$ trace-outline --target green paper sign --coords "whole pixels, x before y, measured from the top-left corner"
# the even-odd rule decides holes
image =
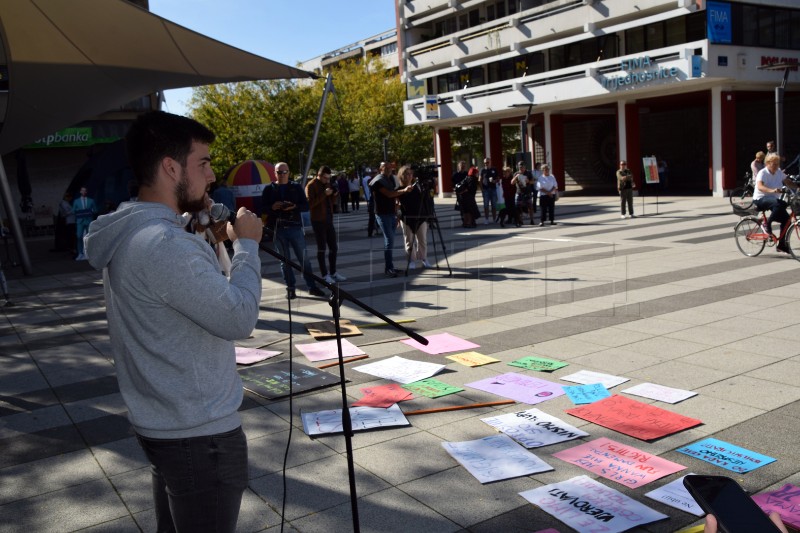
[[[550,372],[569,365],[567,363],[545,358],[529,356],[508,363],[509,365],[535,371],[546,372]]]
[[[463,388],[452,386],[433,378],[429,378],[404,385],[401,387],[416,394],[430,398],[435,398],[463,391]]]

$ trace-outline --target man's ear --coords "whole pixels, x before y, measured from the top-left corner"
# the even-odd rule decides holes
[[[180,179],[181,173],[181,166],[178,161],[170,157],[164,157],[160,163],[160,169],[163,174],[171,181],[176,182]]]

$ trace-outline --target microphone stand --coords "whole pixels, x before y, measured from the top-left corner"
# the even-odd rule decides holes
[[[341,341],[340,314],[340,308],[343,301],[347,300],[373,315],[422,344],[427,345],[429,340],[392,320],[373,308],[367,305],[336,284],[330,284],[312,272],[311,275],[316,282],[329,289],[331,293],[328,299],[332,312],[336,336],[342,405],[342,421],[346,447],[351,509],[354,533],[360,532],[352,441],[353,432],[347,397],[345,371]],[[261,242],[259,248],[270,255],[296,271],[302,273],[303,268]],[[277,240],[277,235],[272,236]]]

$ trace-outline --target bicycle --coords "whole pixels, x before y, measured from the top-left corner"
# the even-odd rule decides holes
[[[731,190],[729,194],[729,200],[735,212],[736,210],[747,211],[753,206],[753,195],[755,188],[755,177],[749,172],[745,172],[745,185]]]
[[[791,208],[790,220],[779,236],[767,230],[767,217],[765,211],[760,211],[758,215],[743,216],[734,229],[734,235],[737,246],[744,255],[750,257],[758,256],[766,246],[773,247],[782,239],[794,259],[800,261],[800,222],[797,217],[800,210],[800,176],[790,176],[785,179],[781,197]]]

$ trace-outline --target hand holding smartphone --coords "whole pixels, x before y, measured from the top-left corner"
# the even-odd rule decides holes
[[[706,513],[714,515],[718,524],[718,531],[725,533],[779,533],[783,532],[770,519],[734,479],[723,476],[686,475],[683,484],[698,504]]]

